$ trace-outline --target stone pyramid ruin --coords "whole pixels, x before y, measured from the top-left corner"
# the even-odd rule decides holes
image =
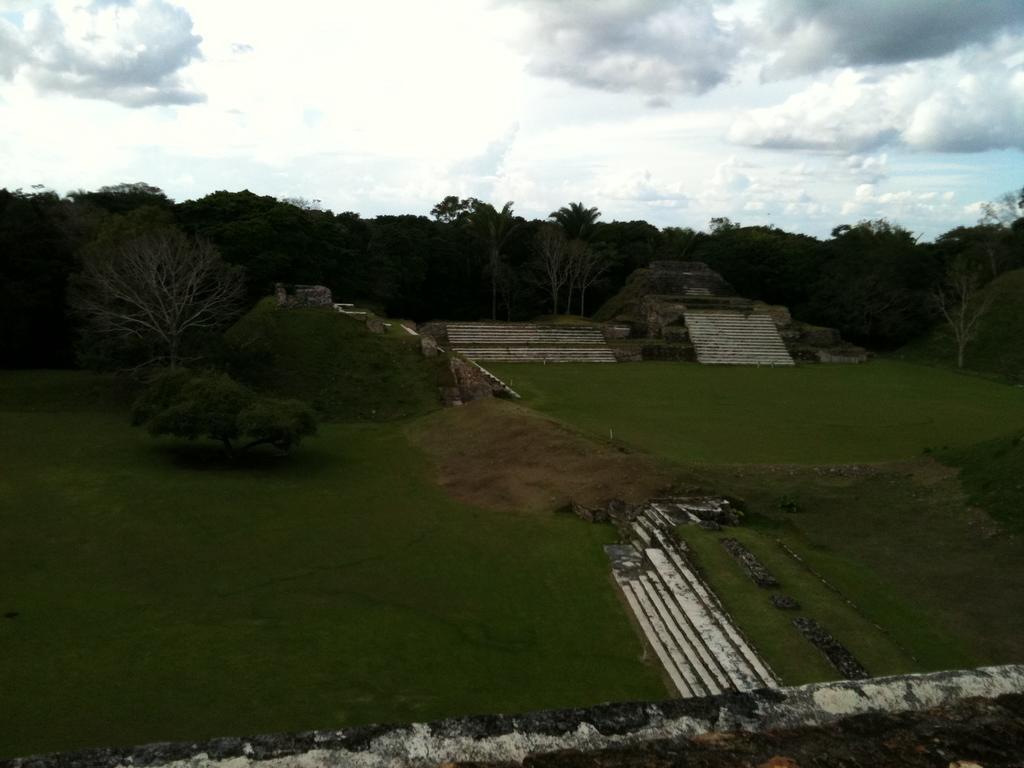
[[[805,362],[863,362],[867,357],[866,351],[843,341],[836,330],[794,321],[786,307],[771,305],[741,297],[722,276],[702,262],[654,261],[646,268],[635,271],[621,292],[607,303],[595,316],[631,340],[644,339],[646,343],[619,346],[618,359],[660,359],[691,360],[706,364],[790,366],[797,360]]]

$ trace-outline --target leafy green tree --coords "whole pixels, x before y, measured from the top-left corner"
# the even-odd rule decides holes
[[[307,209],[267,196],[259,196],[245,190],[240,192],[221,191],[175,206],[175,214],[179,224],[187,233],[199,236],[214,243],[227,262],[245,267],[247,299],[252,302],[272,293],[275,282],[327,285],[337,297],[362,298],[372,295],[365,250],[371,234],[368,224],[353,214],[334,214],[330,211]]]
[[[286,454],[305,437],[316,433],[317,426],[315,414],[309,406],[297,400],[262,397],[222,373],[197,373],[179,368],[156,377],[134,404],[132,418],[135,426],[144,426],[154,436],[169,435],[189,440],[210,439],[221,443],[225,453],[229,457],[260,445],[269,445]]]
[[[931,298],[933,287],[941,278],[943,266],[932,249],[918,244],[915,236],[904,228],[883,219],[836,227],[830,240],[823,244],[818,278],[811,288],[807,305],[807,320],[838,328],[846,337],[872,345],[887,347],[897,346],[926,331],[935,319],[934,303]]]
[[[469,197],[464,199],[454,195],[447,196],[432,208],[430,214],[438,221],[444,223],[457,223],[468,216],[480,202],[477,198]]]
[[[499,210],[489,203],[477,202],[472,211],[465,219],[467,225],[483,244],[486,252],[491,284],[491,316],[493,321],[497,316],[498,288],[501,272],[503,249],[509,238],[519,225],[513,214],[513,202],[509,201]]]
[[[35,367],[68,366],[73,364],[71,319],[66,311],[65,292],[68,276],[75,266],[74,253],[80,242],[75,229],[69,225],[69,208],[56,194],[46,191],[24,193],[19,190],[12,192],[0,189],[0,367]]]
[[[729,217],[714,217],[709,220],[709,230],[711,234],[717,234],[731,230],[739,229],[741,225],[737,222],[733,222]]]
[[[796,310],[806,302],[809,288],[820,276],[819,264],[822,260],[822,246],[818,240],[808,236],[788,233],[772,226],[720,227],[711,235],[694,235],[693,244],[687,252],[690,259],[705,263],[720,273],[741,295],[775,304],[784,304]],[[684,235],[672,236],[678,244],[684,240]]]
[[[690,257],[691,252],[698,239],[698,233],[690,227],[666,227],[661,230],[662,246],[659,257],[667,259],[686,260]]]
[[[174,204],[160,188],[141,182],[105,186],[93,192],[79,190],[69,193],[68,197],[76,203],[94,205],[111,213],[124,214],[142,207],[154,207],[170,210]]]

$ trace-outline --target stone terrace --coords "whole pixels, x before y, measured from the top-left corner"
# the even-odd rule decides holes
[[[449,344],[453,350],[472,360],[482,362],[615,362],[616,358],[608,345],[600,328],[593,326],[548,325],[523,323],[448,323],[447,330]]]
[[[679,695],[685,698],[779,686],[776,677],[743,636],[714,594],[687,559],[684,547],[674,541],[670,533],[676,524],[693,516],[684,504],[650,502],[633,522],[634,541],[630,544],[607,546],[606,550],[612,562],[614,576],[649,645],[654,651]]]

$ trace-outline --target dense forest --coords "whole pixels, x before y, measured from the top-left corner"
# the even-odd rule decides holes
[[[325,284],[338,300],[364,303],[387,315],[422,321],[432,319],[525,319],[556,313],[590,314],[623,286],[630,273],[658,258],[706,261],[746,296],[789,306],[799,320],[839,328],[848,339],[879,349],[894,348],[924,333],[940,316],[932,297],[953,264],[969,263],[982,282],[1024,265],[1024,192],[1008,194],[988,206],[977,226],[953,228],[930,243],[921,243],[904,227],[882,220],[840,225],[825,240],[764,226],[746,227],[723,218],[711,220],[708,233],[673,227],[659,229],[644,221],[601,222],[598,210],[571,203],[546,221],[517,218],[510,203],[500,210],[475,199],[444,198],[429,216],[401,215],[365,219],[350,211],[336,214],[302,199],[281,200],[251,193],[221,191],[177,204],[157,188],[138,182],[60,195],[48,190],[0,190],[0,367],[71,367],[83,360],[77,319],[68,304],[68,292],[83,263],[117,244],[156,230],[172,229],[214,244],[226,262],[242,267],[248,304],[270,293],[275,282]],[[552,247],[569,255],[569,271],[556,286],[548,274]]]

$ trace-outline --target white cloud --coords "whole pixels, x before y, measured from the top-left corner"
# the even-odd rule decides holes
[[[816,82],[776,106],[749,111],[735,123],[728,135],[736,143],[762,147],[860,152],[887,145],[903,145],[916,150],[951,152],[972,152],[1003,148],[1024,148],[1024,65],[1008,52],[1023,44],[1024,38],[1016,38],[991,50],[959,54],[926,64],[909,64],[876,77],[850,68],[839,73],[829,82]]]
[[[18,13],[8,13],[11,0],[0,1],[0,186],[25,187],[38,182],[63,190],[143,179],[181,200],[217,189],[251,189],[262,194],[319,198],[333,210],[424,214],[447,193],[515,203],[517,213],[538,218],[574,199],[600,207],[606,219],[645,219],[654,224],[701,227],[714,215],[823,235],[840,222],[883,215],[931,236],[978,218],[961,205],[922,197],[932,191],[955,191],[957,201],[985,200],[1020,185],[1020,149],[943,156],[940,151],[1007,144],[1019,133],[1021,37],[990,40],[980,32],[946,58],[898,65],[856,64],[814,80],[761,81],[760,70],[777,52],[750,31],[775,0],[676,0],[528,1],[446,0],[444,11],[418,0],[383,0],[361,5],[294,0],[284,24],[280,6],[241,0],[19,0]],[[153,89],[171,85],[207,99],[187,108],[125,109]],[[28,57],[29,24],[50,7],[61,25],[36,48],[44,62]],[[58,78],[58,91],[39,88],[40,72],[73,72],[85,85]],[[200,35],[202,56],[182,62]],[[743,148],[724,139],[734,125],[734,135],[751,143]],[[873,184],[872,196],[855,196],[859,184]],[[748,122],[743,110],[768,108]]]
[[[951,190],[916,191],[907,189],[885,192],[879,192],[876,185],[865,183],[857,186],[852,197],[844,202],[840,211],[843,216],[859,220],[865,219],[884,218],[897,221],[906,220],[958,221],[963,218],[964,208],[956,202],[955,192]]]
[[[852,176],[870,183],[876,183],[888,177],[888,156],[885,152],[878,155],[849,155],[843,162],[843,169]]]
[[[765,33],[757,36],[769,59],[763,70],[767,78],[782,78],[817,72],[830,67],[885,65],[939,57],[973,44],[986,43],[1003,31],[1024,28],[1024,3],[1016,0],[859,0],[773,0],[763,5],[760,29]]]
[[[689,196],[685,193],[681,182],[667,183],[655,180],[650,171],[634,174],[626,178],[615,180],[596,189],[596,196],[603,200],[628,201],[671,208],[686,207],[689,202]]]
[[[677,93],[702,93],[725,80],[739,51],[740,40],[715,16],[713,0],[615,0],[597,3],[586,0],[526,0],[516,4],[529,13],[529,24],[522,37],[522,45],[529,58],[529,68],[535,74],[563,79],[575,84],[614,92],[633,91],[655,95]]]
[[[163,0],[61,0],[25,11],[21,28],[0,19],[0,76],[9,78],[21,72],[39,91],[65,93],[84,98],[106,100],[130,107],[175,104],[194,104],[204,100],[204,96],[184,83],[178,73],[201,55],[199,48],[201,37],[192,33],[192,20],[186,11]]]

